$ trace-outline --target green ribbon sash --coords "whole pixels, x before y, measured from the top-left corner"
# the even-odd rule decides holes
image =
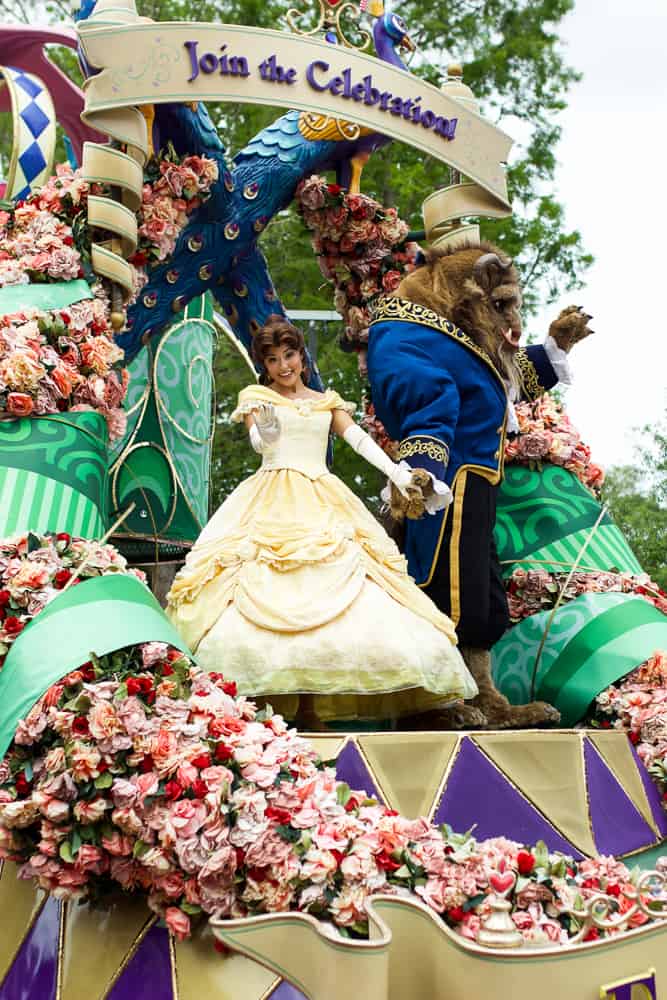
[[[107,529],[108,480],[107,423],[98,412],[77,412],[0,420],[0,537],[7,537],[31,530],[35,532],[60,531],[87,538],[100,538]]]
[[[504,577],[509,576],[518,564],[527,569],[540,567],[552,572],[565,571],[576,559],[600,513],[600,504],[572,473],[560,467],[548,464],[538,471],[518,465],[509,465],[499,490],[495,536]],[[639,574],[642,569],[621,533],[606,513],[587,547],[582,562],[583,566],[603,571],[615,570]]]
[[[0,290],[0,315],[10,315],[28,308],[37,308],[43,310],[51,310],[64,309],[68,306],[81,300],[93,298],[90,286],[83,278],[71,281],[47,283],[37,283],[3,286]]]
[[[0,759],[5,754],[12,740],[18,723],[53,684],[88,660],[92,652],[101,657],[129,645],[152,641],[168,643],[190,656],[189,650],[150,591],[137,578],[118,573],[85,580],[57,597],[38,614],[18,637],[11,648],[0,675]]]
[[[537,694],[538,698],[552,703],[561,711],[562,723],[567,726],[573,725],[581,719],[595,696],[636,667],[660,648],[667,648],[667,616],[640,597],[629,597],[627,601],[606,610],[590,621],[567,642],[541,681]]]

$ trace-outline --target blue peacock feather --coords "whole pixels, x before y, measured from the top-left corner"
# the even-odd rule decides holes
[[[379,134],[363,135],[357,140],[309,139],[299,129],[300,112],[288,111],[252,139],[229,164],[224,146],[204,105],[200,104],[156,104],[153,131],[153,148],[160,149],[170,141],[178,153],[204,155],[216,161],[220,173],[209,200],[193,213],[169,261],[150,270],[148,283],[128,311],[127,328],[116,338],[130,360],[147,340],[160,332],[191,299],[211,290],[240,340],[248,347],[254,330],[272,313],[285,313],[271,280],[266,260],[257,244],[259,237],[273,217],[290,203],[300,180],[314,173],[335,169],[341,182],[345,185],[351,159],[360,151],[370,151],[391,140]],[[374,42],[379,58],[405,69],[396,49],[407,40],[407,29],[400,16],[385,13],[374,22]],[[89,17],[95,4],[85,0],[80,18]]]

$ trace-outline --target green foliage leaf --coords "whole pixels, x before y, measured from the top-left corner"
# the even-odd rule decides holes
[[[72,851],[72,847],[69,841],[63,841],[60,845],[59,850],[59,854],[62,860],[68,863],[72,864],[74,861],[74,857]]]

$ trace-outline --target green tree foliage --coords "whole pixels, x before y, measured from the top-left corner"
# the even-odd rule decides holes
[[[636,452],[637,460],[634,465],[616,466],[608,470],[603,490],[603,499],[644,569],[663,589],[667,589],[667,418],[660,426],[644,428]]]

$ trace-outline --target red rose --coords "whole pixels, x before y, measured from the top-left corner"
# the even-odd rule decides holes
[[[71,578],[72,574],[69,570],[63,569],[58,571],[55,575],[54,580],[55,587],[58,589],[62,589]]]
[[[82,675],[84,680],[90,682],[94,681],[96,676],[94,667],[92,663],[88,661],[80,667],[80,671]]]
[[[167,655],[167,659],[170,661],[174,661],[183,658],[184,654],[178,650],[174,648],[169,648]]]
[[[237,867],[242,867],[245,862],[245,851],[241,848],[238,847],[234,848],[236,857],[236,863]]]
[[[221,742],[216,745],[214,753],[215,759],[219,762],[223,762],[232,759],[234,755],[233,750]]]
[[[139,694],[142,690],[139,678],[129,677],[126,681],[127,693],[131,696]]]
[[[599,939],[599,930],[595,927],[591,927],[583,938],[584,942],[590,941],[594,941]]]
[[[66,532],[61,532],[56,535],[56,542],[64,542],[68,547],[71,541],[71,535]]]
[[[639,743],[641,738],[638,732],[631,731],[628,734],[630,741],[635,745]]]
[[[166,677],[173,675],[175,671],[171,665],[167,663],[162,666],[161,669],[162,676]]]
[[[142,677],[137,678],[140,688],[141,693],[149,693],[153,688],[153,680],[149,677]]]
[[[11,596],[9,590],[0,590],[0,608],[6,607],[9,603]]]
[[[517,864],[518,870],[521,875],[528,875],[533,870],[535,863],[535,858],[530,852],[520,851],[517,856]]]
[[[237,685],[235,681],[226,681],[222,686],[223,692],[232,697],[236,697],[237,693]]]
[[[85,736],[89,735],[89,728],[88,719],[84,716],[78,716],[73,720],[72,727],[72,732],[76,735],[81,736]]]
[[[289,810],[279,807],[269,806],[265,811],[265,818],[275,820],[282,825],[289,825],[291,816]]]
[[[17,775],[15,782],[16,790],[19,796],[25,796],[29,794],[33,784],[27,780],[23,771]]]
[[[139,768],[142,773],[147,773],[153,770],[154,766],[154,762],[151,754],[146,754],[143,758],[139,765]]]
[[[257,866],[248,869],[247,876],[257,882],[260,882],[267,878],[268,867],[266,866],[261,867]]]
[[[214,947],[217,952],[224,955],[230,954],[230,950],[223,942],[216,938],[214,941]]]
[[[461,906],[457,906],[452,908],[446,912],[447,918],[456,923],[464,920],[465,914],[464,910]]]
[[[206,753],[202,753],[197,756],[190,761],[191,764],[201,770],[210,767],[212,762],[210,754]]]
[[[618,897],[621,895],[621,887],[617,884],[611,884],[613,885],[608,885],[606,890],[607,894],[611,896]]]
[[[593,889],[600,889],[600,884],[599,879],[595,878],[587,878],[582,883],[582,888]]]
[[[24,629],[24,622],[15,616],[8,616],[4,622],[4,631],[10,635],[17,635]]]
[[[328,192],[332,195],[339,195],[342,191],[342,187],[336,184],[328,184],[327,187]]]
[[[330,853],[334,856],[337,865],[339,869],[345,856],[344,852],[334,849],[330,849]]]
[[[205,781],[200,779],[196,779],[191,786],[194,796],[198,799],[204,799],[208,792],[208,788]]]
[[[381,854],[376,855],[375,859],[378,867],[385,871],[391,872],[398,870],[401,866],[402,862],[396,862],[390,855],[383,851]]]
[[[167,782],[164,791],[165,798],[171,801],[176,801],[183,795],[183,788],[179,782],[175,780],[172,780]]]
[[[350,796],[344,807],[346,812],[351,812],[360,807],[360,801],[354,796]]]

